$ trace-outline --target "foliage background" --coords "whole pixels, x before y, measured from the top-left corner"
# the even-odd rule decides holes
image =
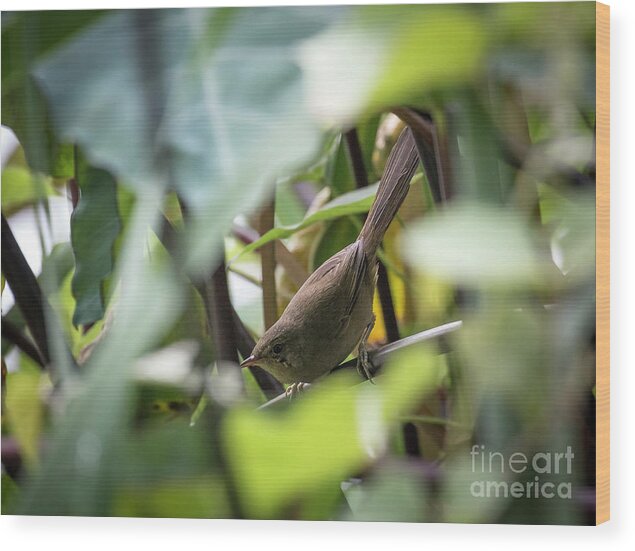
[[[2,167],[2,213],[12,227],[26,211],[35,213],[42,259],[36,286],[11,252],[3,223],[2,265],[9,284],[3,295],[3,399],[3,512],[38,514],[279,518],[487,522],[588,523],[593,518],[594,114],[594,8],[591,2],[541,5],[442,6],[9,13],[2,16],[2,123],[14,131],[21,145]],[[298,402],[273,412],[253,410],[264,401],[263,382],[235,368],[242,324],[256,337],[284,305],[304,275],[356,236],[360,216],[370,205],[373,189],[359,189],[354,167],[361,156],[370,182],[376,181],[399,126],[391,110],[419,126],[425,170],[413,180],[411,195],[385,242],[384,258],[400,337],[460,319],[464,326],[446,338],[395,355],[375,384],[353,384],[353,375],[335,375]],[[572,501],[475,500],[469,496],[469,448],[474,442],[502,452],[576,449],[575,492]],[[284,227],[285,247],[257,253],[244,246],[273,225]],[[69,237],[56,244],[52,229],[60,224],[60,202],[71,215]],[[17,333],[35,348],[34,358],[15,347]],[[379,322],[373,342],[392,340]],[[231,306],[222,287],[228,273]],[[274,287],[272,255],[279,265]],[[243,323],[235,324],[230,305]]]

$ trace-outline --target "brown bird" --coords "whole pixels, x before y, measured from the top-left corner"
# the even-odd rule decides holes
[[[374,325],[375,319],[372,309],[373,296],[377,277],[377,250],[385,233],[407,195],[410,183],[419,161],[414,139],[410,130],[406,128],[402,132],[389,157],[375,199],[357,240],[324,262],[306,281],[292,299],[278,321],[267,330],[257,343],[250,356],[242,362],[241,367],[256,365],[267,371],[283,383],[291,384],[286,393],[292,395],[306,384],[328,373],[341,362],[358,346],[358,369],[370,378],[366,341]]]

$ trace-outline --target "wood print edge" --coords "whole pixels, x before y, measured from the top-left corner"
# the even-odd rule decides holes
[[[609,216],[610,198],[610,12],[609,6],[596,2],[596,525],[610,520],[610,321],[610,220]]]

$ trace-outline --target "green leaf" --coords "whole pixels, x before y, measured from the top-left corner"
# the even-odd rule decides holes
[[[497,131],[493,123],[491,113],[481,103],[475,92],[466,91],[453,98],[449,129],[453,167],[456,171],[457,194],[461,199],[477,201],[499,205],[505,203],[514,184],[514,175],[510,167],[501,161],[503,154],[499,145],[500,141]]]
[[[77,182],[81,191],[80,199],[71,218],[71,240],[75,261],[75,270],[72,282],[72,292],[76,302],[73,322],[74,326],[87,325],[102,319],[105,311],[105,303],[102,288],[105,280],[112,273],[114,262],[114,244],[121,230],[121,224],[118,208],[116,182],[108,172],[89,166],[83,161],[78,162]]]
[[[329,258],[344,248],[351,243],[355,241],[359,233],[359,228],[351,218],[343,217],[334,220],[329,223],[317,242],[311,257],[311,271],[313,271]]]
[[[275,228],[271,230],[254,242],[246,246],[242,251],[239,256],[246,254],[253,251],[274,240],[281,239],[289,237],[298,231],[311,225],[317,222],[332,220],[344,216],[368,212],[371,206],[379,184],[375,184],[364,188],[355,190],[342,195],[326,204],[325,206],[307,217],[299,223],[294,225]]]
[[[133,437],[131,430],[134,364],[139,357],[156,346],[173,325],[184,305],[184,292],[170,266],[158,258],[151,264],[145,254],[148,228],[156,221],[162,196],[157,188],[147,191],[142,205],[136,204],[120,259],[118,277],[120,282],[112,322],[81,371],[81,376],[68,376],[68,387],[73,389],[66,397],[65,414],[57,419],[48,441],[47,451],[40,469],[28,480],[20,507],[21,513],[71,515],[104,515],[109,513],[120,450],[127,440]]]
[[[306,111],[303,100],[303,75],[297,64],[297,49],[304,40],[320,32],[342,12],[339,8],[272,8],[264,9],[207,9],[122,11],[110,14],[76,39],[70,41],[38,67],[36,74],[50,101],[56,129],[63,139],[80,145],[93,165],[107,169],[137,190],[162,184],[177,190],[192,209],[191,223],[196,267],[209,260],[219,233],[210,230],[210,219],[223,232],[236,214],[254,208],[266,195],[279,175],[304,165],[318,152],[322,131]],[[149,93],[155,99],[151,107],[147,100]]]
[[[439,366],[435,356],[425,350],[418,358],[417,366],[395,360],[377,380],[375,385],[367,383],[351,387],[356,378],[348,374],[333,376],[317,385],[285,412],[274,414],[243,408],[232,410],[224,421],[223,434],[228,463],[233,468],[243,506],[250,518],[275,518],[281,516],[289,503],[301,503],[309,496],[326,492],[330,488],[339,488],[339,483],[382,455],[386,449],[389,429],[399,416],[413,408],[436,384]]]
[[[459,6],[427,6],[364,6],[358,8],[322,34],[309,40],[302,50],[301,64],[307,75],[309,100],[312,111],[322,120],[330,124],[351,123],[364,113],[379,111],[389,106],[411,102],[429,90],[471,81],[484,51],[486,40],[484,21],[471,12]]]
[[[359,483],[344,483],[343,487],[346,499],[351,510],[349,520],[366,521],[421,522],[425,517],[427,502],[425,488],[420,477],[412,467],[406,464],[388,464],[372,475],[370,479]]]
[[[19,444],[21,453],[28,467],[32,468],[36,466],[39,458],[40,436],[43,426],[44,413],[43,406],[40,396],[42,391],[41,386],[44,380],[41,370],[26,355],[22,354],[20,369],[15,372],[7,374],[6,414],[8,426],[13,436]]]
[[[556,268],[549,260],[539,258],[529,228],[519,214],[511,209],[473,204],[454,204],[442,211],[433,214],[409,230],[405,236],[404,251],[407,258],[419,269],[453,283],[472,286],[487,285],[523,285],[544,283],[550,268]]]
[[[2,172],[2,212],[5,216],[9,216],[15,212],[25,207],[33,204],[55,193],[50,178],[45,178],[38,174],[33,174],[26,168],[18,166],[8,166]]]
[[[2,515],[9,515],[14,513],[15,505],[20,494],[20,490],[17,484],[8,474],[4,472],[4,466],[2,466],[1,481],[2,492],[1,493],[1,504],[0,511]]]
[[[72,146],[60,143],[54,136],[50,124],[48,111],[43,96],[33,79],[34,66],[63,43],[101,17],[104,12],[96,10],[78,11],[37,11],[4,14],[2,29],[2,123],[13,129],[25,151],[27,161],[32,170],[61,178],[70,178],[73,174]]]

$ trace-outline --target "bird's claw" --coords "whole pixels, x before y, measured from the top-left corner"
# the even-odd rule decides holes
[[[366,328],[363,334],[358,347],[358,353],[357,370],[360,375],[374,384],[374,381],[372,375],[372,365],[370,361],[366,342],[371,333],[375,323],[375,316],[373,315],[372,319]]]
[[[368,352],[365,345],[363,346],[360,345],[358,358],[357,365],[357,370],[360,375],[374,384],[372,373],[372,365],[369,358]]]
[[[311,387],[310,383],[297,382],[292,384],[285,390],[285,394],[288,399],[292,399],[297,397],[300,393],[310,388]]]

